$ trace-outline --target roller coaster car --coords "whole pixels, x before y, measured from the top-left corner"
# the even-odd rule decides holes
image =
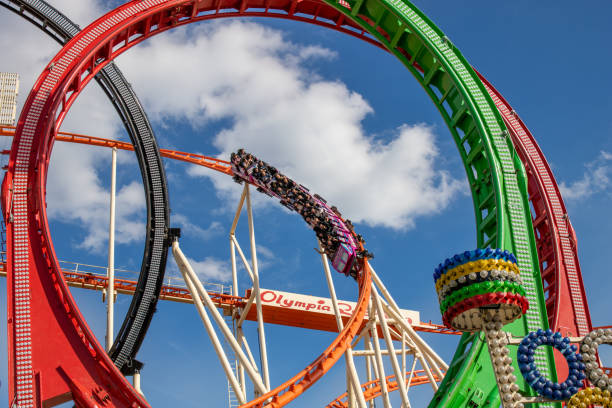
[[[356,255],[354,250],[349,246],[343,243],[341,243],[335,253],[332,260],[332,265],[334,269],[343,274],[347,276],[353,267],[356,259]]]

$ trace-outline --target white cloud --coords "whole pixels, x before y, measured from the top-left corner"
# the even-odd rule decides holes
[[[280,168],[292,177],[319,192],[354,221],[396,228],[412,227],[416,217],[441,211],[465,185],[435,166],[439,158],[432,129],[426,125],[402,126],[396,130],[395,140],[382,144],[363,131],[362,120],[374,111],[361,95],[350,90],[342,83],[322,80],[315,71],[305,68],[304,63],[315,58],[329,60],[337,57],[335,52],[316,45],[297,45],[285,40],[280,32],[252,23],[222,21],[169,32],[133,49],[120,58],[119,64],[143,101],[150,117],[158,122],[187,119],[195,128],[211,121],[229,119],[230,125],[216,135],[214,143],[224,157],[239,147],[244,147]],[[78,157],[56,144],[48,187],[49,215],[66,222],[83,223],[87,235],[81,245],[92,250],[99,250],[108,215],[104,207],[108,193],[99,180],[100,164],[107,160],[108,152],[100,149],[79,150]],[[6,70],[21,72],[21,104],[44,66],[60,47],[16,16],[2,13],[0,22],[11,35],[0,38],[0,47],[7,65]],[[126,138],[116,115],[98,87],[91,84],[79,98],[66,119],[62,129],[106,137]],[[104,4],[94,1],[64,1],[52,2],[61,10],[70,10],[70,16],[83,26],[104,11]],[[137,225],[130,217],[143,208],[136,205],[126,209],[119,242],[132,242],[138,238]],[[213,179],[220,197],[235,197],[238,190],[227,177]],[[185,229],[201,237],[216,233],[215,224],[203,230],[184,219]],[[137,186],[131,185],[121,192],[130,203],[137,202]],[[176,74],[176,61],[181,61],[180,74]],[[15,37],[21,39],[18,47],[13,43]],[[199,175],[201,169],[189,172]]]
[[[77,244],[81,248],[97,252],[105,250],[108,238],[109,207],[110,193],[102,185],[97,169],[99,165],[108,165],[108,160],[100,156],[94,147],[58,143],[54,149],[49,171],[49,180],[47,194],[49,218],[79,225],[83,228],[85,237]],[[136,181],[118,188],[116,200],[116,243],[121,244],[144,240],[145,231],[145,205],[142,185]]]
[[[183,237],[191,237],[204,240],[208,240],[223,233],[224,229],[220,222],[216,221],[212,221],[208,227],[203,228],[189,220],[189,218],[182,214],[172,214],[172,223],[178,225],[181,229],[181,233]]]
[[[585,170],[581,179],[568,183],[564,181],[558,184],[564,198],[568,200],[582,200],[600,192],[607,191],[611,184],[610,175],[611,169],[609,165],[612,160],[612,154],[605,151],[601,151],[598,157],[594,160],[585,165]]]
[[[209,256],[200,261],[199,261],[187,256],[187,259],[190,265],[202,283],[225,283],[231,281],[231,267],[228,261],[221,260],[215,257]],[[182,281],[182,276],[175,261],[174,257],[170,256],[167,268],[167,275],[172,281],[176,282],[176,278]]]
[[[198,261],[188,258],[189,261],[194,271],[202,281],[206,281],[215,280],[213,281],[227,282],[231,280],[231,270],[227,262],[219,260],[213,257],[205,257],[202,261]]]
[[[295,45],[284,40],[279,32],[251,23],[223,22],[170,33],[139,47],[122,57],[122,64],[134,79],[134,86],[145,101],[151,115],[159,120],[171,118],[187,119],[195,128],[209,121],[224,119],[232,123],[215,135],[214,145],[222,152],[221,156],[227,158],[230,152],[243,147],[286,172],[289,176],[318,192],[341,209],[353,221],[399,229],[414,227],[415,217],[440,212],[460,191],[467,191],[465,184],[437,168],[440,158],[432,128],[426,125],[404,125],[395,130],[395,139],[385,143],[380,142],[364,131],[362,121],[374,111],[361,95],[348,89],[343,83],[327,81],[302,66],[306,58],[333,58],[334,54],[320,47]],[[221,197],[235,199],[239,191],[229,178],[212,175],[209,170],[191,167],[188,174],[211,177]],[[180,75],[167,75],[175,71],[176,60],[182,61]]]

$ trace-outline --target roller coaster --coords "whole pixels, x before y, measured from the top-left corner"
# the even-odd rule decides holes
[[[576,249],[576,238],[555,179],[532,134],[500,93],[471,66],[443,32],[410,2],[397,0],[266,0],[216,1],[132,0],[101,17],[82,30],[43,0],[0,0],[1,5],[36,26],[64,46],[39,76],[21,112],[17,127],[0,126],[1,135],[14,137],[2,189],[2,207],[6,230],[9,372],[9,407],[51,407],[71,400],[79,407],[147,407],[151,405],[123,375],[135,375],[142,366],[136,358],[160,298],[193,302],[207,330],[238,403],[244,407],[281,407],[296,399],[344,356],[347,368],[347,393],[330,402],[330,406],[364,407],[378,397],[389,407],[389,394],[396,389],[404,406],[410,406],[409,387],[429,382],[436,391],[429,407],[520,407],[529,404],[545,407],[594,403],[609,404],[612,382],[596,357],[597,345],[612,342],[612,332],[592,327]],[[276,193],[271,181],[255,175],[253,167],[194,154],[159,149],[142,104],[112,60],[131,47],[172,28],[208,19],[251,16],[274,17],[311,23],[351,35],[390,52],[402,62],[429,95],[450,129],[467,173],[474,206],[478,250],[457,255],[436,269],[441,307],[448,328],[408,320],[376,272],[356,232],[327,201],[295,182],[296,193]],[[147,231],[141,270],[137,281],[119,280],[111,284],[106,278],[61,269],[52,244],[45,205],[47,171],[55,139],[135,151],[143,179],[147,212]],[[311,364],[274,389],[270,386],[263,323],[289,324],[287,316],[275,314],[271,305],[264,306],[259,281],[250,196],[251,187],[282,200],[287,207],[300,213],[316,233],[332,301],[328,318],[301,326],[338,332],[337,337]],[[167,186],[161,156],[197,164],[242,180],[244,188],[230,233],[234,277],[237,251],[253,283],[250,294],[239,296],[235,277],[232,293],[211,292],[202,285],[179,246],[180,232],[170,227]],[[130,136],[132,144],[81,135],[60,133],[59,128],[76,98],[93,78],[97,81],[112,102]],[[89,329],[69,291],[68,285],[98,289],[119,290],[132,295],[131,305],[112,348],[107,353]],[[355,277],[358,299],[348,316],[340,314],[327,257],[337,271]],[[448,365],[419,337],[418,330],[461,335],[455,355]],[[243,204],[247,206],[252,261],[248,262],[234,234]],[[243,320],[257,321],[261,360],[259,368],[240,329]],[[172,249],[186,286],[178,288],[163,284],[168,247]],[[367,381],[362,383],[352,358],[367,354]],[[312,200],[322,225],[303,213],[303,207]],[[231,353],[224,351],[212,326],[214,322],[230,345]],[[411,370],[395,356],[406,356],[406,347],[415,355]],[[239,329],[228,327],[218,309],[227,310]],[[566,358],[566,362],[556,361],[551,349],[539,345],[555,346]],[[386,376],[382,355],[388,356],[394,375]],[[252,383],[253,399],[247,396],[245,372]],[[529,309],[510,306],[519,296]],[[305,311],[296,311],[293,317],[307,321]],[[580,343],[585,359],[569,343]],[[367,350],[355,349],[362,339]],[[520,271],[520,280],[507,271]],[[378,339],[383,339],[387,350],[382,350]],[[509,286],[518,286],[510,297]],[[423,369],[414,369],[418,359]]]

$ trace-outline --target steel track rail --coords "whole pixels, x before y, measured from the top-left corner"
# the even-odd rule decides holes
[[[109,353],[115,364],[126,374],[130,374],[135,365],[135,357],[143,341],[153,316],[163,280],[167,257],[167,249],[166,236],[169,225],[169,203],[165,173],[153,131],[139,100],[130,85],[115,64],[111,63],[102,70],[95,78],[120,116],[134,147],[141,173],[146,198],[147,218],[146,238],[138,287],[132,299],[131,304]],[[80,28],[63,14],[43,0],[0,0],[0,4],[35,25],[63,46],[80,32]]]

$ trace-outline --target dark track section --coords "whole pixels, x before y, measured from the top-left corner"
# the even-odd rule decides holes
[[[97,81],[104,91],[120,116],[132,141],[142,175],[147,205],[147,229],[144,253],[138,285],[127,314],[109,354],[116,366],[125,374],[131,374],[134,368],[141,366],[134,358],[141,345],[154,314],[164,275],[167,257],[167,233],[169,225],[169,203],[165,173],[158,147],[148,119],[137,97],[129,84],[115,64],[111,63],[96,76]],[[35,25],[63,45],[80,32],[80,28],[57,10],[42,0],[0,0],[0,5],[12,11]]]

